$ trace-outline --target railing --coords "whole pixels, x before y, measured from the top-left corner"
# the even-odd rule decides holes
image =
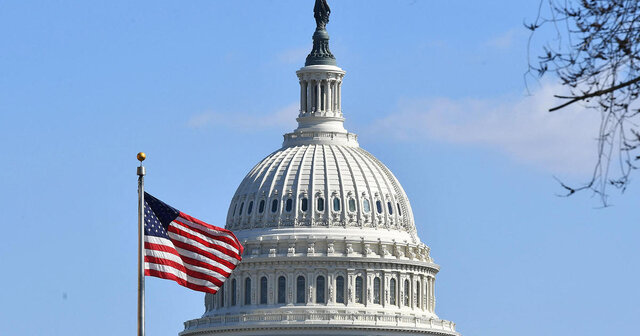
[[[292,133],[288,133],[284,135],[284,139],[285,143],[296,143],[297,141],[309,139],[326,140],[343,140],[349,142],[357,142],[357,135],[352,133],[332,132],[323,132],[306,132]]]
[[[387,314],[375,314],[369,313],[364,312],[323,312],[283,313],[256,313],[205,317],[184,322],[185,331],[193,330],[203,328],[211,328],[222,327],[229,328],[235,325],[240,329],[253,324],[264,324],[273,326],[278,322],[288,325],[299,322],[309,325],[309,321],[317,321],[321,324],[327,324],[334,325],[347,324],[351,326],[361,324],[368,327],[375,326],[388,327],[392,326],[401,327],[411,327],[425,329],[441,330],[451,332],[455,332],[455,323],[445,320],[423,317],[408,316]]]

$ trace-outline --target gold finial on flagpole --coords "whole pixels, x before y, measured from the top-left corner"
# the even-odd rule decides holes
[[[137,155],[137,157],[138,161],[142,162],[143,161],[146,159],[146,154],[143,152],[139,152]]]

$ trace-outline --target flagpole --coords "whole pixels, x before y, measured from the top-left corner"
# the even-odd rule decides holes
[[[142,152],[137,154],[137,158],[140,162],[140,166],[137,167],[138,183],[138,254],[138,285],[137,320],[138,336],[145,336],[145,293],[144,270],[144,258],[143,254],[144,244],[144,177],[146,173],[145,168],[142,163],[146,159],[146,154]]]

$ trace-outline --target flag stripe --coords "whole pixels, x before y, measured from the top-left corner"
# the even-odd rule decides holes
[[[230,231],[223,228],[217,227],[210,224],[204,222],[198,219],[181,212],[180,212],[179,216],[193,223],[199,224],[205,228],[205,231],[212,232],[217,232],[224,235],[232,240],[231,244],[238,247],[241,255],[243,251],[243,247],[240,243],[236,236]]]
[[[222,280],[212,275],[214,273],[206,274],[198,271],[185,266],[181,263],[170,259],[159,257],[145,256],[145,262],[152,264],[156,264],[171,267],[179,271],[185,273],[189,277],[204,280],[216,285],[217,286],[221,286],[223,282]]]
[[[144,252],[147,256],[160,257],[176,262],[181,263],[186,267],[198,271],[206,271],[204,269],[214,272],[221,275],[225,278],[229,276],[232,270],[225,267],[224,268],[216,267],[212,263],[191,258],[186,256],[185,254],[181,255],[173,248],[166,246],[157,244],[145,243],[145,249],[149,250]],[[217,278],[223,281],[223,279],[213,274]]]
[[[191,233],[197,235],[202,238],[206,240],[212,240],[218,245],[228,250],[232,251],[232,253],[237,254],[239,253],[238,249],[234,247],[235,242],[227,237],[220,235],[216,235],[201,229],[202,226],[196,223],[188,222],[181,220],[176,219],[172,222],[187,229],[191,231]]]
[[[197,291],[210,293],[215,294],[220,287],[210,287],[198,285],[189,282],[171,273],[167,273],[153,269],[146,268],[145,271],[145,275],[149,276],[153,276],[170,280],[172,280],[183,286]]]
[[[169,227],[168,230],[171,233],[177,234],[189,239],[189,240],[197,242],[209,249],[218,251],[225,255],[240,260],[237,250],[234,251],[219,245],[216,241],[212,241],[211,239],[203,236],[193,231],[188,227],[183,226],[183,224],[174,221]],[[225,258],[225,260],[232,260]]]
[[[189,242],[184,242],[176,239],[173,242],[177,250],[181,249],[184,253],[187,251],[194,254],[190,256],[192,257],[197,254],[201,255],[218,263],[230,269],[234,269],[237,262],[234,258],[235,263],[221,258],[197,246],[189,244]]]

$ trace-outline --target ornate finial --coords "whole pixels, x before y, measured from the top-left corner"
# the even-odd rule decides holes
[[[146,158],[146,154],[143,152],[139,152],[137,155],[137,159],[141,162],[145,160]]]
[[[311,52],[307,57],[305,64],[305,66],[312,65],[336,65],[336,61],[329,49],[329,36],[325,28],[327,23],[329,22],[330,10],[326,0],[316,0],[314,7],[314,16],[317,26],[313,38],[313,48]]]

